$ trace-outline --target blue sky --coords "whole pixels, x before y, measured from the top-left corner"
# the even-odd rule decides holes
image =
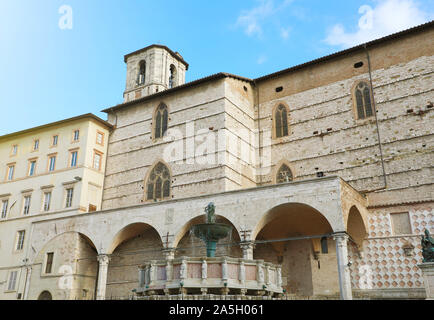
[[[155,43],[163,44],[180,53],[190,65],[185,81],[192,81],[219,72],[228,72],[251,78],[255,78],[293,66],[395,32],[432,20],[434,16],[434,0],[330,0],[245,0],[241,1],[225,0],[214,1],[202,0],[161,0],[157,1],[141,0],[42,0],[0,0],[0,135],[91,112],[105,119],[106,115],[99,110],[121,103],[125,82],[126,67],[122,59],[125,54]],[[68,6],[68,11],[58,11],[64,5]],[[59,21],[63,23],[63,29],[59,25]]]

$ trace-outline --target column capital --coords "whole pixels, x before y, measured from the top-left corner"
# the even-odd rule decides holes
[[[108,254],[101,254],[97,256],[97,259],[100,265],[108,265],[109,262],[111,258],[110,257]]]
[[[240,241],[240,246],[243,251],[243,258],[245,259],[252,260],[253,258],[253,250],[255,246],[254,241],[242,241],[241,243]]]
[[[254,241],[250,240],[246,241],[241,241],[240,243],[240,247],[243,249],[254,249],[255,245]]]
[[[166,260],[173,260],[175,256],[175,254],[176,248],[163,248],[162,251],[164,255],[166,258]]]
[[[333,240],[338,241],[342,241],[347,240],[349,239],[349,235],[344,231],[343,232],[339,232],[333,233]]]

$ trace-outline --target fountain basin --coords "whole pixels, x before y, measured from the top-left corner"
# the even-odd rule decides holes
[[[216,249],[217,242],[221,239],[225,238],[231,231],[232,227],[229,225],[218,223],[207,223],[205,224],[199,224],[192,227],[193,234],[205,242],[206,246],[207,253],[207,257],[214,257]]]
[[[154,260],[139,267],[139,286],[136,291],[137,295],[142,297],[157,296],[168,296],[182,293],[187,295],[194,294],[220,294],[224,295],[233,294],[237,294],[253,296],[262,296],[266,295],[270,297],[277,296],[283,293],[281,271],[281,266],[266,262],[263,260],[252,260],[240,258],[222,257],[204,258],[206,257],[180,257],[180,258],[165,260]]]

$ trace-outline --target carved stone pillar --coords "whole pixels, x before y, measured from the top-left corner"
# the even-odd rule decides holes
[[[151,261],[149,269],[149,285],[153,285],[152,284],[156,279],[156,270],[155,261]]]
[[[202,282],[206,282],[207,278],[207,261],[205,259],[203,260],[202,261],[201,274]]]
[[[348,235],[345,233],[336,233],[333,238],[336,242],[336,251],[338,270],[340,290],[340,296],[342,300],[352,300],[352,294],[351,283],[350,272],[348,264],[348,252],[347,245]]]
[[[222,263],[222,279],[223,281],[228,279],[228,268],[226,259],[224,259]]]
[[[166,260],[166,281],[169,282],[172,280],[173,280],[173,260]]]
[[[97,300],[105,300],[106,290],[107,276],[108,270],[108,266],[110,259],[109,255],[104,254],[100,254],[102,255],[98,255],[97,259],[99,263],[97,289]]]
[[[143,288],[145,285],[145,266],[140,266],[138,267],[139,283],[139,288]]]
[[[263,263],[261,262],[260,261],[257,265],[257,279],[259,284],[263,284],[265,280],[263,267]]]
[[[150,266],[151,265],[147,264],[146,263],[144,271],[145,275],[145,284],[144,282],[145,287],[149,287],[150,281]]]
[[[281,267],[277,267],[276,270],[276,285],[280,288],[282,285],[282,278]]]
[[[180,270],[180,279],[183,280],[187,278],[187,264],[185,259],[183,259],[181,263]]]
[[[268,266],[267,264],[265,268],[266,272],[266,284],[269,285],[271,284],[271,272],[269,264]]]
[[[252,260],[253,260],[253,256],[254,242],[252,241],[244,241],[246,242],[242,242],[240,245],[243,251],[243,259]]]
[[[173,260],[175,256],[175,254],[176,248],[166,248],[162,250],[162,251],[164,255],[166,260]]]
[[[241,261],[239,265],[239,279],[241,283],[242,284],[244,285],[245,284],[246,274],[244,261]]]

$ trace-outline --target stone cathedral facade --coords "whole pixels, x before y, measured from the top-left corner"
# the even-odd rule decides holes
[[[185,83],[189,65],[180,54],[162,45],[152,45],[126,55],[124,59],[127,71],[124,103],[106,108],[107,149],[102,154],[104,177],[97,211],[82,209],[38,217],[38,209],[31,213],[32,220],[17,218],[29,231],[23,242],[25,263],[0,263],[0,270],[4,288],[0,294],[3,299],[14,299],[19,292],[23,299],[107,299],[133,296],[139,285],[138,267],[152,261],[204,256],[203,244],[189,232],[193,225],[203,222],[205,207],[211,202],[215,203],[217,220],[232,225],[232,232],[217,248],[217,256],[228,256],[234,259],[259,260],[280,266],[285,295],[295,298],[425,298],[425,287],[418,264],[422,261],[420,238],[426,228],[434,233],[434,190],[433,186],[434,114],[434,22],[426,24],[312,61],[255,79],[224,73]],[[14,237],[17,228],[6,215],[0,222],[3,237]],[[7,290],[13,270],[20,271],[15,290]],[[8,257],[16,244],[11,242],[10,247],[0,246],[0,257]],[[168,277],[164,272],[156,272],[149,286]],[[168,293],[155,284],[153,294]],[[239,281],[234,270],[233,281]]]

